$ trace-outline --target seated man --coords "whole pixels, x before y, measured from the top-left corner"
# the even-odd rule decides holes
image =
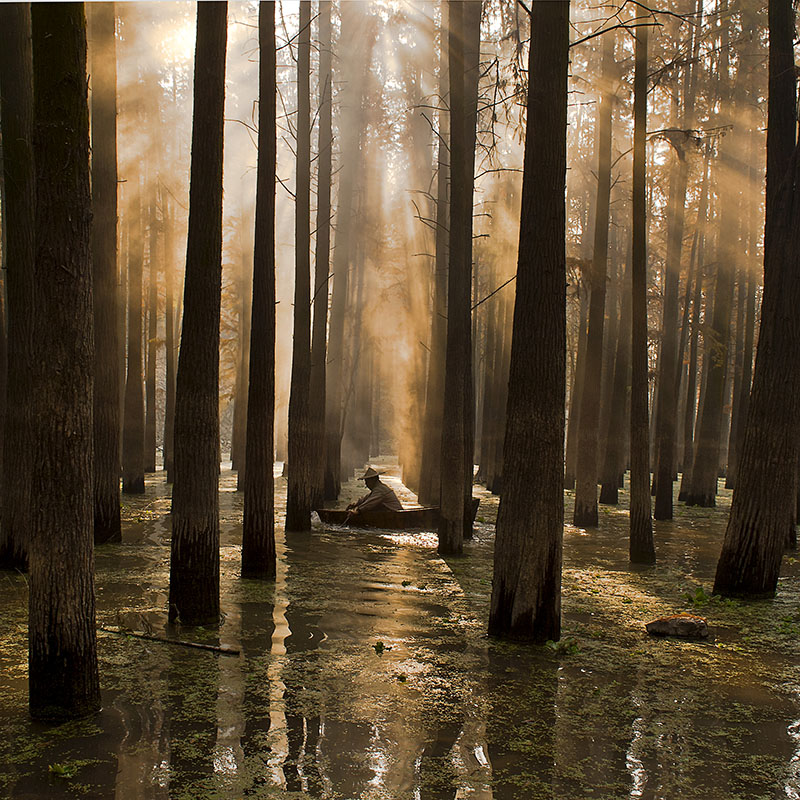
[[[357,501],[347,506],[347,510],[355,514],[367,511],[402,511],[403,507],[392,489],[380,481],[379,473],[370,466],[361,478],[365,481],[367,488],[370,490],[368,494],[362,497]]]

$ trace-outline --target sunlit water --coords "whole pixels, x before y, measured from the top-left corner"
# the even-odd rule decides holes
[[[693,798],[714,799],[800,798],[800,590],[796,560],[787,557],[777,600],[746,605],[708,598],[730,497],[722,496],[719,509],[678,509],[676,522],[656,525],[658,566],[634,570],[627,562],[627,518],[624,509],[602,508],[599,531],[565,530],[564,633],[560,650],[489,641],[486,636],[496,500],[483,490],[475,537],[458,560],[437,557],[435,534],[314,528],[309,534],[278,535],[278,574],[274,584],[239,579],[242,496],[234,491],[236,474],[222,470],[222,621],[218,630],[172,630],[165,624],[169,555],[168,491],[160,474],[149,478],[145,497],[125,499],[124,543],[96,549],[98,623],[237,647],[237,657],[100,632],[98,643],[103,685],[103,710],[95,719],[54,727],[32,723],[26,715],[25,577],[0,574],[3,622],[0,643],[0,796],[15,798],[258,798],[291,797],[431,800],[449,798]],[[659,614],[684,610],[705,615],[716,635],[712,643],[648,639],[643,624]],[[278,479],[279,510],[283,509],[286,483]],[[413,498],[389,478],[406,503]]]

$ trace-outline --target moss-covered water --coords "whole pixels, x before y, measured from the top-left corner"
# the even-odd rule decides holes
[[[235,492],[235,474],[222,471],[222,621],[218,630],[172,630],[165,624],[169,557],[168,491],[161,476],[148,480],[146,496],[125,499],[124,543],[96,549],[98,624],[237,647],[238,657],[101,632],[99,640],[104,710],[94,719],[53,727],[30,722],[26,709],[26,583],[23,575],[0,574],[3,623],[0,633],[0,796],[18,798],[367,798],[649,798],[718,800],[800,798],[800,572],[795,557],[786,558],[777,599],[750,604],[722,601],[709,595],[729,501],[724,492],[718,509],[678,509],[674,523],[656,523],[657,566],[636,570],[627,563],[627,518],[624,509],[603,508],[599,531],[566,530],[564,557],[564,634],[561,644],[536,649],[486,639],[495,500],[484,492],[475,535],[462,558],[444,561],[436,555],[434,535],[314,529],[309,535],[279,536],[279,568],[274,585],[239,579],[241,496]],[[713,642],[648,639],[643,624],[659,614],[685,610],[703,614],[714,630]]]

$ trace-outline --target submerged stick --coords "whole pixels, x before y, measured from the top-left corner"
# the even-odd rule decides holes
[[[240,650],[228,645],[220,645],[218,646],[163,637],[137,632],[100,626],[99,630],[120,635],[130,636],[150,641],[180,645],[186,647],[216,652],[222,654],[239,656]]]

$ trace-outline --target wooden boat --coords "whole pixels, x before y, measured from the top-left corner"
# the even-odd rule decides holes
[[[345,525],[350,527],[387,529],[392,530],[406,530],[411,529],[434,530],[438,528],[440,513],[439,507],[408,508],[401,511],[378,510],[362,512],[356,515],[344,509],[315,509],[323,524]],[[473,498],[472,517],[474,522],[479,503],[479,498]]]

